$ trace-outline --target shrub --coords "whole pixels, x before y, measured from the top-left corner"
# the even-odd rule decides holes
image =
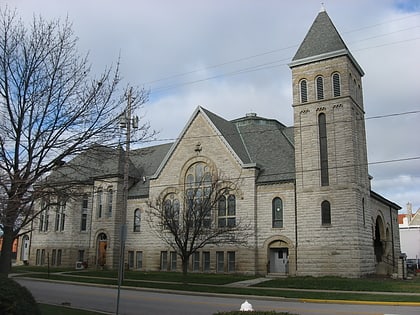
[[[248,312],[240,311],[232,311],[230,312],[220,312],[213,314],[216,315],[294,315],[287,312],[283,312],[267,311],[246,311]]]
[[[22,286],[13,280],[4,276],[0,276],[0,314],[9,315],[42,315],[35,300],[32,295],[28,289]]]

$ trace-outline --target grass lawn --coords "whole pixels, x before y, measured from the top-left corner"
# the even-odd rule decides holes
[[[58,315],[56,314],[65,315],[97,315],[102,313],[99,313],[77,309],[70,308],[62,306],[58,306],[45,304],[39,304],[39,307],[41,311],[42,315]]]
[[[416,277],[412,280],[394,280],[387,278],[375,278],[353,279],[334,277],[293,277],[269,280],[253,287],[231,287],[225,285],[234,282],[255,278],[251,276],[218,274],[207,274],[189,273],[186,280],[181,273],[171,272],[152,272],[126,271],[123,286],[160,289],[214,293],[248,295],[269,296],[290,298],[342,300],[377,301],[396,302],[420,302],[420,295],[409,295],[409,293],[420,293],[420,277]],[[13,269],[13,272],[22,273],[26,276],[55,280],[117,285],[117,271],[95,270],[91,269],[79,271],[51,269],[49,274],[46,268],[40,267],[21,266]],[[335,290],[331,292],[298,291],[294,289]],[[392,292],[397,294],[390,295],[385,292]],[[345,291],[359,291],[357,292],[343,292]]]

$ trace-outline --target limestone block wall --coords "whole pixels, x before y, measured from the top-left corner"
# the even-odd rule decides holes
[[[267,185],[259,185],[257,188],[257,200],[256,235],[258,235],[257,242],[257,256],[258,258],[256,271],[260,274],[267,274],[269,259],[269,244],[280,240],[287,243],[289,250],[289,273],[294,275],[295,265],[295,228],[296,224],[295,219],[295,203],[294,182],[287,182]],[[277,197],[281,198],[283,205],[283,227],[279,228],[273,228],[272,219],[272,200]]]

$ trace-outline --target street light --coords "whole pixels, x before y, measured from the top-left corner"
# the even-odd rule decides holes
[[[131,117],[131,108],[133,99],[132,94],[132,89],[130,86],[127,96],[127,105],[126,109],[124,113],[120,118],[120,128],[126,129],[124,168],[123,189],[123,199],[121,215],[120,242],[119,264],[118,275],[118,291],[117,298],[116,315],[120,314],[119,313],[120,290],[124,276],[124,264],[125,244],[127,233],[127,211],[128,189],[129,163],[129,157],[131,137],[131,127],[137,130],[138,126],[138,116]]]

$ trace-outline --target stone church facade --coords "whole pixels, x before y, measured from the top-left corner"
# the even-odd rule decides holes
[[[236,190],[226,197],[228,211],[221,213],[215,210],[211,220],[218,222],[246,221],[252,233],[245,246],[205,246],[191,257],[190,272],[210,272],[312,276],[331,275],[357,277],[372,274],[397,274],[400,261],[400,244],[397,219],[399,206],[371,190],[368,170],[362,83],[363,71],[346,46],[326,12],[319,13],[289,66],[292,72],[294,126],[288,127],[273,119],[262,118],[252,113],[240,118],[230,121],[202,107],[196,109],[175,142],[130,151],[127,211],[127,236],[124,256],[128,268],[145,271],[160,270],[181,271],[181,260],[154,232],[147,217],[149,202],[167,196],[176,196],[194,176],[202,176],[210,168],[216,168],[223,176],[239,183]],[[74,196],[45,209],[34,222],[32,229],[20,239],[20,259],[32,265],[74,266],[118,268],[121,230],[124,216],[121,206],[124,202],[123,188],[124,150],[97,145],[74,159],[50,176],[50,180],[61,180],[73,185]]]

